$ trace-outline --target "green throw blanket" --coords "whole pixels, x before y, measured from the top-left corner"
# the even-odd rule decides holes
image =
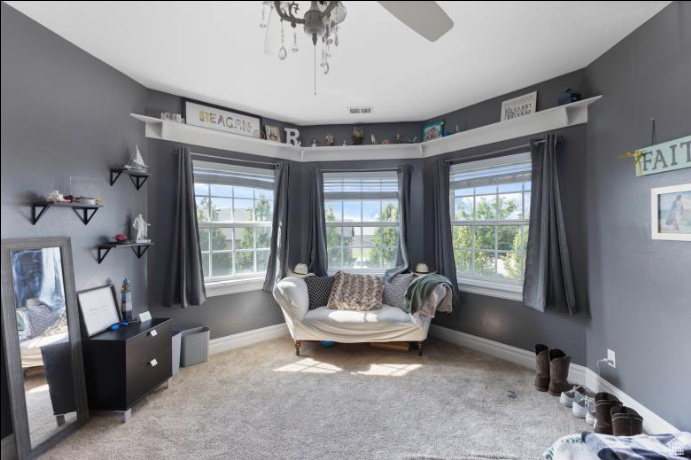
[[[457,305],[457,295],[452,283],[447,277],[437,274],[429,274],[415,278],[408,288],[405,295],[405,310],[407,313],[414,314],[418,312],[424,303],[434,290],[440,284],[446,284],[450,286],[454,295],[453,304],[455,308]]]

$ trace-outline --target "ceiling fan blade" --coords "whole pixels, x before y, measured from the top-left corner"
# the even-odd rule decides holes
[[[450,30],[454,24],[450,17],[446,14],[436,2],[432,1],[378,1],[387,11],[413,30],[428,40],[433,42],[437,40]]]

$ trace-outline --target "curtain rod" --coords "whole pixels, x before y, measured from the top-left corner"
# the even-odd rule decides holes
[[[318,171],[324,173],[347,173],[354,172],[352,173],[363,172],[361,173],[370,172],[387,172],[398,171],[402,170],[402,166],[394,168],[377,168],[355,169],[323,169],[319,168]]]
[[[508,153],[514,151],[523,149],[530,148],[531,143],[524,144],[507,148],[479,154],[471,156],[460,158],[442,160],[442,163],[451,165],[477,159],[481,159],[486,157],[490,157],[497,156],[503,153]],[[547,141],[545,139],[541,139],[533,142],[535,144],[543,144]],[[557,142],[561,142],[562,136],[557,136]]]
[[[209,158],[218,159],[230,162],[243,163],[261,165],[270,166],[274,168],[278,167],[279,163],[275,162],[264,162],[252,160],[239,159],[201,153],[192,153],[191,155],[194,157],[204,157]]]

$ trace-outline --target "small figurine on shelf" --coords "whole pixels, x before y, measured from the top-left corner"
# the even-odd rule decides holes
[[[124,169],[141,172],[148,172],[148,167],[145,163],[139,149],[138,145],[136,145],[135,151],[133,154],[131,159],[128,164],[124,165]]]
[[[114,236],[114,238],[115,242],[121,244],[125,244],[129,242],[129,240],[127,236],[123,234],[118,234]]]
[[[333,135],[333,134],[328,133],[325,138],[326,144],[328,146],[334,146],[335,144],[335,139]]]
[[[122,283],[121,294],[121,304],[122,316],[124,320],[129,321],[133,319],[133,311],[132,298],[131,285],[128,279],[126,277]]]
[[[377,144],[375,135],[373,134],[371,134],[370,141],[372,145],[376,145]]]
[[[152,242],[148,239],[148,227],[150,224],[145,221],[141,213],[134,219],[132,227],[136,230],[135,239],[135,243],[148,243]]]
[[[311,141],[311,147],[318,147],[319,145],[319,141],[315,138],[314,137]]]
[[[365,132],[364,127],[360,126],[356,126],[352,128],[352,144],[355,145],[360,145],[364,144]]]
[[[46,201],[56,203],[61,202],[68,202],[68,201],[58,190],[54,190],[52,191],[46,195]]]
[[[381,144],[384,145],[389,145],[390,143],[390,141],[386,138],[382,140]]]
[[[401,144],[405,143],[405,142],[400,133],[397,133],[393,141],[394,144]]]
[[[343,141],[342,145],[345,146],[347,146],[348,145],[346,140],[343,140]]]

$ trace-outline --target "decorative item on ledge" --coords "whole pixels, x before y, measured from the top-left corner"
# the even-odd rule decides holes
[[[124,243],[110,242],[98,245],[98,263],[101,264],[111,250],[111,249],[116,248],[127,247],[131,248],[137,257],[137,258],[141,258],[148,249],[153,243],[152,242],[146,243]]]
[[[110,168],[110,185],[113,186],[117,180],[118,180],[122,173],[129,175],[130,179],[137,190],[141,189],[141,188],[150,176],[148,172],[139,171],[120,167],[118,168]]]
[[[71,208],[84,224],[85,226],[91,221],[97,210],[101,208],[102,204],[87,204],[59,201],[54,202],[48,201],[40,201],[32,203],[32,214],[31,219],[32,225],[36,225],[47,209],[51,207]]]

